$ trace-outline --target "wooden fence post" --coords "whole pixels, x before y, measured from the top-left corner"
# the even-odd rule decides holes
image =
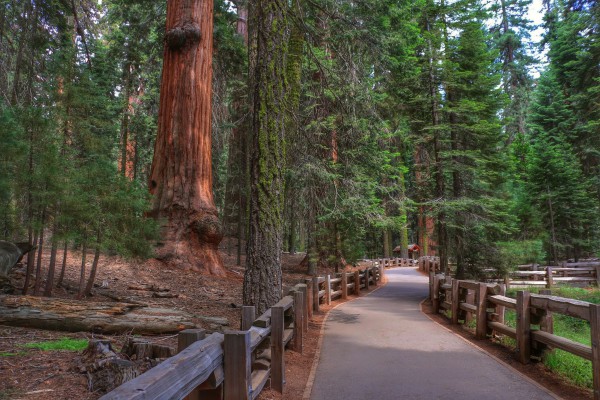
[[[475,305],[475,294],[473,290],[469,289],[466,290],[465,302],[468,304]],[[473,318],[473,315],[471,311],[467,311],[465,315],[465,324],[467,324],[471,322]]]
[[[379,268],[380,276],[381,281],[384,282],[385,274],[385,268],[384,268],[380,266]]]
[[[516,327],[517,345],[519,361],[523,364],[529,363],[530,359],[531,346],[530,329],[530,293],[526,291],[517,291],[517,297],[516,310],[517,316]]]
[[[285,382],[284,349],[283,337],[284,335],[284,308],[281,306],[271,307],[271,388],[280,393],[283,393],[283,387]]]
[[[590,314],[591,339],[592,347],[592,360],[593,384],[594,400],[600,400],[600,305],[596,304],[590,304],[589,308]]]
[[[553,283],[552,271],[552,267],[548,266],[546,269],[546,275],[547,283],[546,287],[549,289],[552,287]]]
[[[325,278],[325,296],[326,304],[329,305],[331,304],[331,294],[332,290],[331,285],[331,278],[330,274],[327,274]]]
[[[250,399],[251,385],[251,363],[250,340],[250,331],[227,331],[224,336],[224,396],[225,400],[246,400]]]
[[[256,318],[256,310],[255,306],[242,306],[241,325],[240,330],[244,331],[250,329],[253,323]]]
[[[451,313],[451,320],[452,324],[458,324],[459,299],[459,284],[460,280],[454,279],[452,281],[452,292],[451,290],[452,295],[451,304],[452,304]]]
[[[368,268],[364,270],[365,288],[365,290],[369,291],[369,270]]]
[[[543,331],[550,333],[553,333],[553,316],[551,311],[546,310],[540,321],[540,330]],[[545,295],[552,295],[552,294],[551,290],[547,289],[543,289],[545,290],[540,290],[540,294]]]
[[[505,311],[506,307],[504,306],[497,305],[496,307],[496,311],[495,311],[498,316],[498,318],[497,322],[504,324],[505,318]],[[506,285],[502,284],[500,286],[500,295],[505,296],[506,294]]]
[[[434,275],[433,271],[429,271],[428,273],[429,277],[429,298],[432,302],[433,300],[433,283]]]
[[[205,329],[187,329],[179,332],[178,337],[178,344],[177,351],[178,353],[182,351],[190,345],[197,341],[203,340],[206,336]],[[184,400],[200,400],[201,398],[200,389],[196,388],[186,396]]]
[[[317,276],[313,277],[313,311],[318,312],[320,308],[319,303],[319,280]]]
[[[186,329],[179,332],[178,337],[178,346],[177,351],[180,352],[196,341],[202,340],[206,337],[206,333],[204,329]]]
[[[371,274],[373,277],[373,286],[377,286],[378,285],[378,281],[376,271],[374,268],[367,268],[369,269]]]
[[[435,314],[439,313],[439,295],[440,279],[440,275],[435,275],[433,278],[432,299],[431,297],[433,313]]]
[[[302,328],[304,332],[307,332],[308,330],[309,306],[313,306],[312,305],[308,300],[307,298],[308,294],[308,288],[306,284],[300,284],[298,286],[303,296],[303,302],[304,300],[303,309],[303,321]]]
[[[346,300],[348,295],[347,278],[347,274],[346,272],[342,272],[341,277],[341,281],[342,299],[345,300]]]
[[[476,296],[477,317],[476,326],[476,339],[485,339],[487,331],[487,315],[486,311],[487,299],[486,297],[487,293],[487,285],[484,283],[479,283],[479,285]]]
[[[596,266],[595,269],[596,279],[597,287],[599,287],[600,289],[600,266]]]
[[[306,302],[306,308],[308,312],[308,318],[312,318],[314,305],[313,300],[313,280],[309,278],[305,278],[306,288],[307,293]],[[308,320],[307,323],[308,325]]]
[[[302,291],[296,291],[293,293],[294,305],[294,342],[293,347],[296,352],[303,353],[303,343],[304,321],[304,304],[305,306],[304,297]]]
[[[354,281],[355,285],[354,289],[354,293],[356,296],[360,296],[360,271],[358,270],[356,270],[354,274]]]

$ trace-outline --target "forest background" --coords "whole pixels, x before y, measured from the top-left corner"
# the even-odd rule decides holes
[[[420,244],[421,252],[455,262],[458,277],[475,276],[484,268],[506,269],[515,264],[597,256],[600,249],[600,6],[593,0],[545,0],[541,28],[525,18],[531,1],[511,0],[474,1],[296,0],[275,3],[283,8],[280,49],[284,62],[284,101],[277,112],[285,117],[284,150],[278,164],[283,178],[281,225],[284,251],[307,251],[305,262],[309,274],[319,264],[337,268],[347,261],[390,255],[397,244],[405,257],[410,243]],[[0,17],[0,239],[33,242],[52,251],[45,293],[51,293],[58,248],[81,248],[84,266],[87,251],[116,253],[128,256],[151,256],[157,239],[157,222],[146,217],[150,207],[149,182],[158,122],[166,11],[165,0],[1,0]],[[215,0],[212,96],[212,164],[214,200],[225,236],[237,238],[238,261],[246,249],[250,215],[251,128],[249,62],[255,49],[247,44],[247,2]],[[531,31],[542,28],[541,42],[532,42]],[[36,291],[42,290],[38,263]]]

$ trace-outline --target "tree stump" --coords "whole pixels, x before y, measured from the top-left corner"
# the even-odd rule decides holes
[[[87,373],[88,379],[88,386],[91,391],[96,391],[102,393],[107,393],[125,382],[138,376],[141,372],[139,366],[132,361],[120,359],[118,355],[113,350],[109,340],[90,340],[88,347],[83,353],[80,368],[81,372]]]

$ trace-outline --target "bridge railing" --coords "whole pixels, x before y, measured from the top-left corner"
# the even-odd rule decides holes
[[[430,279],[430,295],[433,313],[446,312],[453,324],[469,321],[470,318],[476,318],[475,337],[483,340],[495,332],[516,339],[517,356],[519,361],[524,364],[529,363],[532,354],[539,356],[546,348],[557,348],[591,361],[593,370],[594,400],[600,400],[600,305],[551,295],[549,289],[542,294],[533,294],[527,291],[518,291],[516,299],[505,297],[505,285],[483,283],[447,278],[442,274],[431,274]],[[553,330],[552,317],[555,312],[590,322],[592,346],[588,346],[554,334]],[[504,313],[507,308],[516,311],[516,327],[505,325]]]
[[[127,382],[103,396],[100,400],[173,399],[183,399],[193,400],[204,398],[232,400],[246,400],[255,399],[269,381],[272,389],[282,393],[285,380],[285,368],[284,355],[285,349],[291,347],[298,352],[303,352],[304,333],[308,331],[308,320],[323,303],[329,304],[337,298],[346,299],[349,293],[359,296],[361,288],[368,289],[370,285],[377,285],[384,279],[384,266],[377,266],[354,272],[314,277],[287,289],[285,297],[259,317],[255,319],[255,307],[247,306],[242,307],[241,330],[207,335],[203,329],[190,329],[180,332],[178,339],[178,354],[168,359],[141,375]]]

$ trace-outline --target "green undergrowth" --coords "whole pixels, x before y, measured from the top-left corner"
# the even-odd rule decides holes
[[[25,351],[22,351],[18,352],[0,352],[0,357],[11,357],[18,356],[26,354],[26,352]]]
[[[74,339],[65,337],[58,340],[42,342],[36,342],[23,344],[22,347],[39,349],[45,351],[56,350],[77,351],[81,351],[85,349],[88,345],[88,339]]]
[[[593,388],[593,378],[591,362],[580,357],[561,350],[557,349],[543,353],[542,361],[547,367],[577,385],[582,387]],[[554,313],[553,318],[553,324],[554,334],[587,345],[591,345],[591,335],[589,322],[576,318]],[[600,290],[568,287],[558,287],[552,289],[552,295],[600,304]],[[516,313],[512,310],[505,310],[505,324],[512,327],[516,327]],[[508,337],[502,337],[501,343],[510,347],[516,347],[516,341]],[[515,298],[518,289],[511,289],[507,291],[507,296]],[[529,288],[530,293],[538,293],[540,288]],[[539,326],[532,325],[532,329],[539,329]]]

